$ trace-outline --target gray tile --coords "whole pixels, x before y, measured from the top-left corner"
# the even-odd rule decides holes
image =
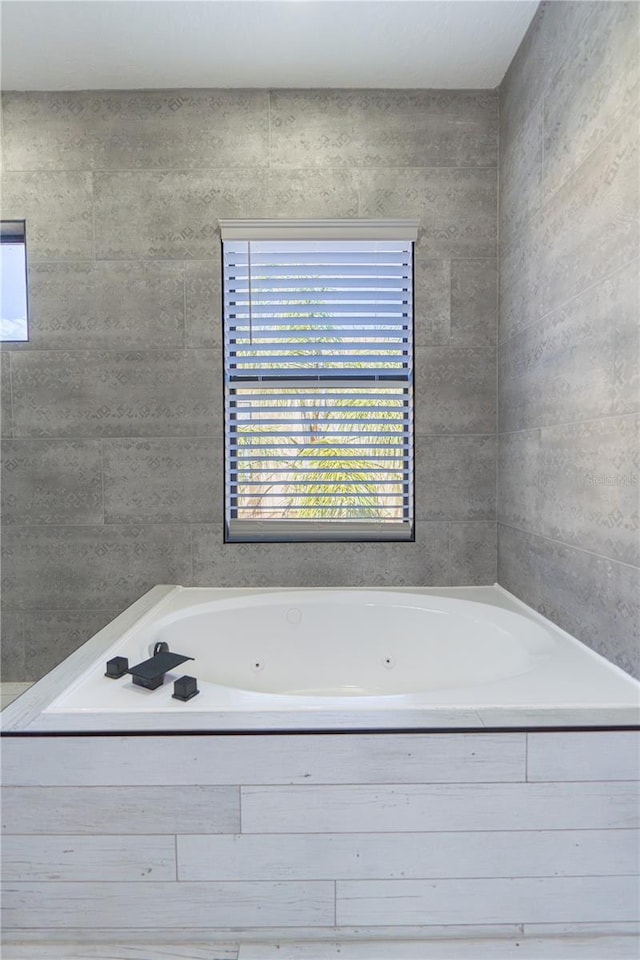
[[[434,346],[416,348],[415,391],[415,427],[417,435],[470,433],[477,434],[495,433],[496,425],[496,360],[495,349],[488,347],[467,348],[463,347]]]
[[[101,134],[96,155],[96,164],[99,169],[156,168],[180,169],[266,166],[268,162],[269,128],[267,90],[214,89],[208,90],[170,89],[172,90],[111,91],[100,94],[101,118]]]
[[[12,609],[123,609],[156,584],[188,583],[191,575],[191,557],[189,531],[185,526],[152,524],[145,526],[7,526],[2,542],[4,602]]]
[[[415,440],[416,514],[418,518],[426,520],[495,520],[496,494],[496,436],[418,436]]]
[[[269,218],[349,218],[358,216],[358,193],[355,175],[350,170],[274,169],[269,171],[265,179],[265,189],[262,196],[256,197],[255,206],[257,213],[252,214],[251,209],[245,207],[242,216],[259,216]]]
[[[548,427],[542,430],[540,440],[540,518],[535,532],[626,563],[640,565],[639,477],[640,473],[640,422],[635,416]]]
[[[102,462],[100,442],[93,440],[81,440],[15,439],[2,440],[2,515],[4,523],[42,524],[49,523],[103,523],[102,483]]]
[[[414,262],[414,341],[415,345],[438,344],[447,344],[450,339],[451,317],[451,265],[449,260],[429,260],[416,258]]]
[[[119,614],[119,609],[115,608],[111,610],[90,611],[86,610],[27,610],[24,614],[25,676],[27,680],[39,680]]]
[[[621,563],[500,524],[499,535],[499,583],[593,649],[635,676],[640,676],[640,569]]]
[[[578,419],[598,418],[616,412],[633,412],[638,403],[637,380],[638,357],[633,352],[633,337],[638,325],[638,263],[634,262],[506,341],[500,346],[500,430],[510,431]]]
[[[92,174],[81,172],[6,173],[2,175],[2,195],[1,210],[3,219],[25,219],[27,223],[27,249],[30,262],[38,260],[68,260],[91,259],[94,255]]]
[[[496,163],[497,143],[497,96],[490,91],[319,90],[278,90],[271,93],[271,160],[274,165],[291,167],[348,165],[353,167],[400,166],[441,166],[491,165]]]
[[[174,436],[179,435],[220,436],[222,432],[221,387],[221,362],[219,351],[191,351],[100,352],[96,351],[20,353],[13,358],[13,386],[15,433],[19,436],[97,437]]]
[[[12,414],[11,382],[10,359],[10,352],[3,348],[0,352],[0,435],[5,436],[11,436],[13,431]]]
[[[3,682],[16,681],[22,681],[26,680],[23,616],[22,612],[7,610],[4,602],[0,615],[0,677]]]
[[[211,522],[222,519],[222,507],[224,476],[222,464],[222,439],[147,438],[138,440],[130,439],[104,440],[104,490],[106,523],[174,523]]]
[[[640,9],[636,3],[593,3],[593,14],[586,29],[578,36],[574,49],[554,76],[544,98],[544,190],[546,195],[551,195],[611,131],[637,99],[640,92]]]
[[[449,525],[450,585],[454,586],[465,585],[492,585],[497,580],[497,557],[496,526],[495,522],[454,522]]]
[[[96,254],[99,259],[213,259],[218,242],[218,218],[246,217],[317,217],[336,218],[354,216],[357,212],[357,191],[350,171],[317,171],[313,170],[269,171],[254,169],[202,171],[144,171],[95,174],[96,222]]]
[[[528,120],[532,108],[542,97],[553,75],[565,59],[573,55],[577,40],[582,34],[596,4],[589,2],[566,2],[556,0],[541,3],[524,38],[509,67],[501,86],[500,133],[501,143],[511,141]]]
[[[497,177],[495,169],[415,168],[389,168],[356,171],[360,192],[360,215],[364,217],[419,217],[421,224],[416,250],[417,255],[424,258],[471,258],[496,257],[497,219],[496,215]]]
[[[498,452],[498,518],[501,523],[527,530],[535,530],[540,523],[541,505],[540,470],[540,430],[523,430],[517,432],[500,434]]]
[[[210,259],[218,242],[218,218],[223,217],[261,216],[260,208],[265,188],[264,173],[257,170],[170,171],[148,171],[95,173],[94,177],[95,191],[96,253],[98,259]]]
[[[83,261],[70,263],[37,263],[31,265],[29,277],[31,346],[38,349],[114,349],[182,347],[184,340],[184,289],[182,265],[170,262],[152,263],[109,261],[97,262]]]
[[[490,345],[496,343],[497,325],[497,262],[493,260],[454,260],[451,264],[451,343],[463,345]]]
[[[515,243],[522,232],[527,230],[527,223],[533,212],[539,208],[543,200],[542,183],[543,137],[543,115],[542,101],[532,109],[526,123],[511,142],[501,144],[501,158],[499,180],[499,246],[501,255]]]
[[[222,540],[222,525],[201,525],[193,528],[194,585],[267,587],[274,586],[377,586],[446,585],[448,581],[447,542],[447,523],[417,522],[415,543],[292,543],[224,544]]]
[[[87,170],[143,168],[207,168],[267,165],[268,159],[268,92],[260,90],[170,90],[103,91],[74,91],[35,93],[8,93],[4,95],[5,164],[8,170]]]
[[[631,110],[602,144],[594,150],[581,166],[553,196],[544,209],[545,218],[543,234],[539,311],[541,316],[578,294],[586,287],[602,279],[637,257],[640,247],[638,152],[640,125],[637,110]]]
[[[614,326],[614,353],[612,399],[612,412],[619,414],[640,412],[640,262],[636,260],[609,281],[617,301],[613,322]]]
[[[526,220],[513,242],[500,256],[499,279],[499,340],[502,341],[538,320],[540,314],[539,305],[542,276],[541,270],[544,221],[541,210],[529,212]]]
[[[3,167],[9,171],[81,170],[88,171],[94,169],[96,152],[101,136],[99,112],[100,94],[96,92],[74,91],[52,92],[23,92],[7,91],[2,94],[3,130]]]
[[[219,348],[222,343],[222,284],[220,254],[220,245],[214,243],[211,260],[189,262],[184,264],[185,286],[185,341],[187,347],[202,348]]]

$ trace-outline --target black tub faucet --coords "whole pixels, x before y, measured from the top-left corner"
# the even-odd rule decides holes
[[[180,664],[188,660],[193,660],[194,658],[170,652],[167,642],[159,641],[154,646],[154,653],[152,657],[129,668],[126,672],[131,675],[133,684],[151,690],[155,689],[163,684],[165,674]]]

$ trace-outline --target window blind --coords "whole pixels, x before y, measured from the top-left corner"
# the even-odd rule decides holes
[[[224,315],[226,538],[230,540],[276,540],[409,539],[413,536],[413,320],[412,239],[346,238],[333,228],[330,237],[255,239],[223,235]]]

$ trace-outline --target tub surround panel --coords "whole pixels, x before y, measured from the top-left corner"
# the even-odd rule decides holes
[[[47,672],[52,669],[92,636],[113,620],[118,611],[114,610],[36,609],[38,610],[25,610],[23,614],[24,672],[28,679],[33,681],[40,679],[33,665],[39,661]]]
[[[638,831],[637,732],[579,733],[284,736],[72,737],[4,740],[5,937],[18,943],[77,938],[91,945],[107,940],[110,927],[142,946],[146,934],[138,919],[155,924],[155,943],[164,950],[174,937],[186,943],[245,941],[287,942],[342,941],[344,952],[375,949],[366,941],[397,940],[399,959],[414,941],[425,941],[420,957],[429,957],[435,938],[464,939],[498,937],[496,951],[533,938],[633,934],[638,926]],[[183,776],[179,786],[158,783],[172,769]],[[487,778],[482,781],[442,782],[451,775]],[[22,864],[30,860],[29,877]]]
[[[191,785],[188,791],[179,786],[143,786],[141,777],[137,786],[96,786],[91,788],[70,786],[46,787],[7,787],[3,795],[2,828],[5,834],[82,835],[155,835],[184,833],[236,833],[240,831],[239,787],[232,786]]]
[[[620,666],[638,675],[638,574],[640,537],[638,523],[638,423],[634,416],[640,406],[638,268],[640,205],[638,180],[640,9],[636,3],[542,3],[501,87],[499,427],[498,512],[499,583]]]
[[[104,882],[173,881],[176,877],[175,839],[170,835],[160,836],[19,836],[5,835],[2,842],[2,883],[65,881],[76,882],[91,882],[99,880]]]
[[[478,830],[630,829],[638,827],[638,787],[634,782],[616,782],[467,784],[463,790],[452,784],[376,786],[285,786],[275,787],[243,786],[241,793],[243,833],[326,833]]]
[[[493,583],[496,575],[492,441],[495,431],[497,93],[489,91],[335,90],[157,90],[8,93],[3,97],[4,149],[3,217],[27,217],[31,296],[31,342],[3,345],[2,432],[22,444],[13,482],[8,476],[6,517],[12,525],[5,550],[6,604],[13,611],[71,610],[90,621],[95,611],[121,609],[155,581],[218,585],[363,585]],[[417,544],[229,545],[222,544],[222,392],[220,244],[217,223],[223,217],[423,217],[416,252],[415,339],[422,352],[416,402],[420,436],[451,435],[450,467],[464,463],[478,482],[456,483],[440,469],[429,492],[421,473],[416,490],[417,536]],[[73,629],[64,643],[56,626],[55,639],[39,656],[37,644],[12,652],[3,644],[4,680],[36,678],[81,635]],[[477,460],[468,458],[466,434],[483,440]]]
[[[551,862],[555,876],[587,876],[604,872],[614,875],[634,875],[637,871],[640,834],[633,830],[587,830],[549,831],[474,831],[414,833],[265,834],[225,836],[179,836],[177,850],[179,880],[232,881],[248,879],[310,879],[364,880],[374,875],[390,880],[415,879],[518,877],[548,877]],[[99,880],[95,866],[87,871],[87,880]]]
[[[31,737],[20,742],[20,751],[9,743],[3,763],[3,780],[6,785],[44,787],[60,785],[97,786],[112,784],[117,760],[118,783],[135,787],[142,777],[145,783],[161,785],[167,780],[166,768],[172,770],[172,782],[178,785],[254,783],[258,784],[350,784],[355,775],[360,783],[422,783],[426,777],[434,782],[492,782],[525,780],[526,734],[486,734],[480,733],[447,735],[395,734],[384,737],[362,734],[339,737],[332,735],[302,735],[246,737],[205,737],[197,740],[188,736],[156,737],[116,736],[102,739],[100,753],[96,755],[90,738],[62,736],[51,763],[42,752],[42,741]],[[157,766],[157,754],[165,755],[164,769]]]

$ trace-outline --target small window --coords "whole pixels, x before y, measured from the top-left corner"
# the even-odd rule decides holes
[[[413,540],[413,243],[418,232],[415,221],[222,221],[224,301],[225,437],[225,541]]]
[[[0,341],[28,341],[28,315],[26,237],[24,221],[0,221]]]

